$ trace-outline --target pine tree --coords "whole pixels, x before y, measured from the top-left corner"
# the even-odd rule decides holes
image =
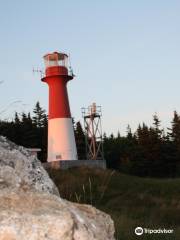
[[[121,137],[119,130],[117,134],[117,139],[120,139]]]
[[[14,139],[11,140],[18,144],[21,144],[22,146],[21,142],[22,130],[21,121],[17,112],[15,112],[14,119],[14,128],[15,134]]]
[[[174,114],[173,119],[171,123],[171,128],[168,128],[169,132],[168,133],[169,142],[168,142],[170,147],[171,155],[173,160],[171,165],[174,170],[175,168],[174,172],[173,170],[171,171],[176,173],[175,174],[176,176],[180,176],[180,117],[176,111],[174,111]]]
[[[20,120],[17,112],[15,112],[14,121],[16,125],[19,125],[20,124]]]
[[[46,124],[47,120],[47,115],[45,114],[45,110],[41,108],[40,104],[41,103],[37,102],[33,111],[34,114],[33,119],[33,124],[39,128],[45,127],[43,126]]]
[[[32,119],[30,113],[27,114],[23,113],[22,112],[21,127],[21,143],[22,141],[21,145],[22,145],[29,148],[36,147],[37,147],[37,140],[36,129],[34,125],[33,124]]]
[[[171,131],[169,132],[168,133],[168,134],[170,138],[176,145],[176,146],[180,146],[180,117],[176,111],[174,111],[174,114],[172,122],[171,121],[172,127],[167,129]]]
[[[127,137],[128,139],[132,139],[133,137],[130,125],[128,123],[127,130]]]
[[[153,132],[154,129],[154,132],[158,140],[160,140],[162,137],[163,129],[160,129],[161,122],[158,117],[156,113],[153,115],[153,126],[155,127],[151,128],[152,132]]]
[[[83,160],[86,159],[86,150],[85,135],[80,122],[79,121],[76,123],[75,130],[75,136],[77,148],[78,158],[79,160]]]

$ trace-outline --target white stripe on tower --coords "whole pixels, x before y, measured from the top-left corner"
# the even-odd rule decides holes
[[[53,118],[55,119],[50,119],[48,125],[48,160],[49,162],[57,160],[76,160],[77,158],[76,143],[75,145],[74,131],[72,125],[72,119],[70,118]]]

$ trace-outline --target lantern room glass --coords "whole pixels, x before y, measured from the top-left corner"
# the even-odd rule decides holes
[[[68,55],[63,53],[53,52],[55,53],[45,55],[44,58],[45,66],[46,68],[56,66],[60,66],[68,68]]]

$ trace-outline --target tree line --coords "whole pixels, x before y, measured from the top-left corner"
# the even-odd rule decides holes
[[[122,172],[143,177],[176,177],[180,176],[180,116],[175,110],[173,117],[170,128],[168,128],[166,133],[161,126],[161,122],[156,113],[153,117],[153,124],[149,127],[144,123],[138,126],[137,130],[133,134],[129,125],[127,128],[127,132],[126,136],[121,136],[119,132],[116,137],[112,133],[109,138],[104,134],[104,141],[105,157],[107,160],[107,164],[109,168],[117,169]]]
[[[126,136],[121,136],[119,132],[115,137],[112,133],[109,137],[104,133],[103,139],[104,149],[104,155],[107,163],[107,167],[118,170],[125,173],[145,177],[176,177],[180,176],[180,116],[175,110],[170,128],[165,132],[161,126],[161,122],[156,113],[153,117],[153,124],[149,127],[144,123],[138,126],[135,132],[133,134],[129,125],[127,128],[127,132]],[[43,163],[47,158],[47,141],[48,117],[45,110],[41,107],[39,102],[37,102],[33,110],[32,114],[21,113],[19,114],[16,112],[12,121],[0,120],[0,135],[6,136],[9,139],[19,145],[30,148],[40,148],[41,150],[38,157]],[[75,122],[73,119],[73,123],[77,149],[79,159],[86,159],[85,134],[80,122]]]

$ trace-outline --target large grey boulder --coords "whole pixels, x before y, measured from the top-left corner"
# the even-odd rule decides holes
[[[4,179],[8,185],[14,188],[17,188],[22,185],[28,185],[31,189],[35,189],[39,191],[52,193],[53,194],[59,195],[58,191],[54,183],[49,177],[47,173],[41,164],[41,163],[36,157],[31,155],[29,151],[25,148],[21,146],[18,146],[5,138],[6,137],[0,136],[0,179]]]
[[[57,197],[57,196],[47,193],[43,193],[32,191],[26,191],[19,189],[14,191],[6,189],[3,189],[0,193],[0,240],[40,240],[113,240],[114,230],[113,223],[110,217],[106,214],[90,206],[72,203]]]
[[[60,198],[56,188],[46,172],[42,167],[40,162],[35,158],[31,157],[27,150],[21,147],[19,147],[2,137],[0,137],[0,240],[83,240],[114,240],[114,225],[110,216],[98,210],[92,206],[72,203]]]

